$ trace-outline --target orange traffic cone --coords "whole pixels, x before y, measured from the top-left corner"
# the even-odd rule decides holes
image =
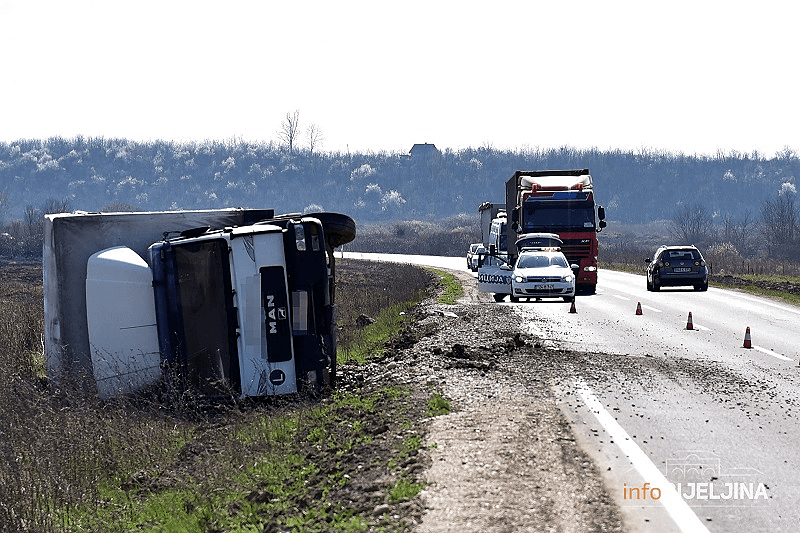
[[[750,329],[749,325],[746,329],[743,348],[748,348],[748,349],[752,348],[750,330]]]
[[[688,320],[686,328],[688,330],[693,330],[693,327],[692,314],[690,311],[688,315]]]
[[[639,301],[637,304],[636,313],[634,314],[638,315],[642,315],[643,314],[642,311],[641,304]]]
[[[577,313],[576,308],[575,302],[575,298],[573,298],[569,312],[570,313]]]

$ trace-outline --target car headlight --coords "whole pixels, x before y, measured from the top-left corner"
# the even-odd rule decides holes
[[[574,277],[572,274],[569,274],[562,277],[562,282],[570,283],[573,281]]]
[[[515,276],[514,280],[518,283],[524,282],[524,278],[521,276]]]

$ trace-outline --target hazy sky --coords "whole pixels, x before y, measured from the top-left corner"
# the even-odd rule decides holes
[[[57,136],[118,137],[141,140],[275,140],[288,111],[299,110],[301,130],[314,123],[323,133],[323,151],[407,151],[413,143],[429,142],[443,148],[491,146],[495,148],[554,147],[653,149],[711,154],[733,150],[770,156],[788,146],[800,150],[800,108],[797,88],[799,3],[790,1],[513,1],[416,1],[190,0],[0,0],[0,141]]]

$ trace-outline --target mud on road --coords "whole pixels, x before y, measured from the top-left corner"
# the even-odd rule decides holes
[[[413,466],[407,468],[425,487],[413,501],[391,506],[375,501],[375,514],[388,511],[406,531],[429,532],[495,531],[500,532],[541,531],[575,532],[624,530],[620,512],[604,486],[602,476],[578,445],[551,389],[565,378],[562,365],[574,359],[571,353],[543,346],[537,338],[520,334],[519,317],[508,306],[496,305],[489,296],[476,291],[474,280],[467,272],[452,272],[462,278],[465,294],[456,305],[443,305],[429,299],[417,307],[415,324],[394,340],[383,359],[360,367],[344,367],[343,376],[348,386],[371,387],[392,382],[419,392],[415,396],[429,396],[432,389],[451,401],[451,414],[430,418],[421,415],[423,444]]]

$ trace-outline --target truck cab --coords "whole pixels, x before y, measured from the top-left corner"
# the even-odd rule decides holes
[[[87,311],[94,375],[102,398],[121,392],[133,392],[160,379],[179,390],[193,390],[205,396],[259,397],[322,389],[334,384],[336,369],[336,350],[334,312],[335,278],[333,248],[355,238],[355,225],[344,215],[325,213],[314,216],[287,215],[248,225],[215,229],[204,227],[164,235],[163,239],[148,246],[146,262],[131,250],[111,254],[105,249],[91,256],[87,272],[104,272],[102,282],[91,275],[87,277]],[[120,332],[138,330],[138,346],[122,358],[117,349]],[[136,263],[140,279],[145,269],[151,274],[150,286],[130,284],[130,265]],[[126,289],[115,293],[126,299],[102,298],[102,294],[115,285]],[[125,309],[133,322],[123,324],[113,309]],[[155,360],[160,371],[153,370]]]
[[[557,234],[562,242],[562,251],[571,264],[578,264],[576,284],[579,291],[592,294],[596,291],[598,247],[597,233],[606,227],[604,208],[595,205],[593,181],[588,169],[565,170],[516,171],[506,183],[506,202],[510,217],[508,229],[509,240],[517,238],[521,234],[547,232]]]

